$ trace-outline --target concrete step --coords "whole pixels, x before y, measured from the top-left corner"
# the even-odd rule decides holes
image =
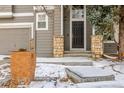
[[[91,82],[106,81],[110,81],[115,80],[115,76],[110,72],[108,70],[96,67],[85,67],[81,68],[83,67],[79,68],[80,67],[76,68],[72,67],[73,68],[66,68],[66,72],[69,78],[75,83],[80,83]]]
[[[37,65],[39,63],[52,64],[60,64],[70,66],[93,66],[93,62],[86,57],[64,57],[60,58],[37,58]]]
[[[74,51],[64,51],[64,57],[91,57],[91,51],[80,51],[74,50],[76,51],[72,50]]]
[[[38,65],[38,63],[51,64],[56,64],[68,66],[93,66],[93,63],[91,62],[37,62]]]
[[[64,57],[91,57],[91,54],[87,54],[82,53],[78,54],[64,54]]]
[[[82,51],[76,50],[72,50],[70,51],[64,51],[65,54],[91,54],[91,51]]]

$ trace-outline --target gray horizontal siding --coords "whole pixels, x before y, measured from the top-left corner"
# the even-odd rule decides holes
[[[54,26],[53,28],[54,24],[54,17],[53,13],[55,12],[52,11],[47,11],[49,12],[48,15],[48,30],[40,30],[36,31],[36,50],[37,56],[44,57],[52,57],[53,53],[53,34]]]
[[[0,5],[0,12],[12,12],[12,5]]]
[[[7,19],[9,18],[5,19],[0,19],[0,23],[18,23],[29,22],[33,22],[34,18],[33,20],[34,17],[30,16],[25,16],[27,17],[15,17],[11,18]]]
[[[104,43],[104,53],[117,53],[117,45],[116,47],[115,43]]]
[[[0,8],[1,9],[0,12],[2,12],[2,8],[1,7],[5,7],[3,9],[4,12],[5,10],[9,12],[10,11],[9,9],[11,9],[12,13],[33,13],[33,5],[10,5],[10,6],[6,6],[6,5],[0,5]],[[17,16],[14,16],[10,18],[2,18],[0,19],[0,23],[23,23],[23,22],[33,22],[34,21],[34,17],[33,16],[22,16],[22,17],[20,16],[17,17]],[[11,7],[13,7],[11,8]],[[5,8],[5,9],[4,9]]]
[[[33,14],[33,5],[14,5],[13,8],[13,12],[16,13],[31,13],[32,12]]]
[[[54,13],[54,35],[61,35],[61,6],[55,6]]]

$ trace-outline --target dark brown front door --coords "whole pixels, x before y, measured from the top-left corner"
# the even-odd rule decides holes
[[[84,48],[84,22],[82,21],[72,21],[72,48]]]

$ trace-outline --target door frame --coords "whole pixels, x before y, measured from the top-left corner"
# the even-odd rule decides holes
[[[70,50],[86,50],[86,6],[84,4],[84,18],[80,19],[72,19],[72,4],[70,7]],[[84,48],[72,48],[72,21],[83,21],[84,23]]]

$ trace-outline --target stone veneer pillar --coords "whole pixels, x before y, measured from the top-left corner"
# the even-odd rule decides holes
[[[93,35],[91,38],[91,45],[92,57],[95,58],[100,58],[103,54],[103,36],[101,35]]]
[[[53,56],[56,57],[63,57],[64,53],[64,36],[60,36],[62,35],[58,36],[54,36],[54,40],[53,43],[54,41],[53,46]]]

